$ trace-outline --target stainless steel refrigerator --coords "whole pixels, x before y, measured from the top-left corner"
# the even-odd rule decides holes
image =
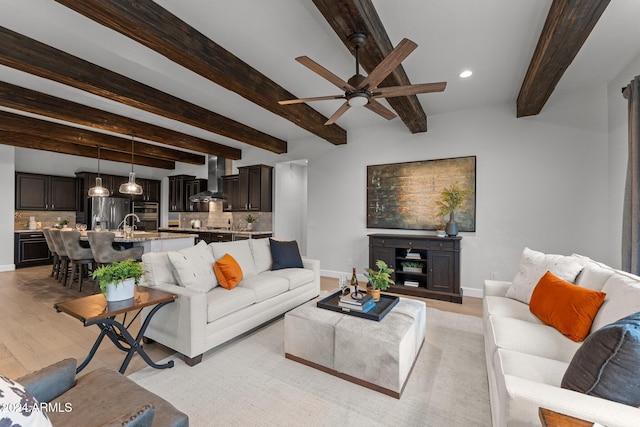
[[[90,216],[91,220],[90,229],[94,231],[99,223],[103,230],[115,230],[127,214],[131,212],[131,199],[112,197],[92,197],[90,203],[91,209]]]

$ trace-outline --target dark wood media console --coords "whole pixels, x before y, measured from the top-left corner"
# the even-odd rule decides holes
[[[414,236],[410,235],[372,234],[369,237],[369,262],[370,268],[376,269],[375,264],[376,260],[383,260],[394,270],[393,279],[396,284],[388,289],[389,292],[430,298],[458,303],[462,303],[462,295],[460,287],[460,249],[461,237]],[[412,262],[419,265],[420,272],[411,272],[403,271],[402,263]],[[407,257],[408,253],[418,254],[420,258]],[[414,286],[406,285],[407,281],[413,282]]]

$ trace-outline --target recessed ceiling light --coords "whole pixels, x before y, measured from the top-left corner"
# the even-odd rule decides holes
[[[470,70],[466,70],[462,72],[458,75],[462,78],[467,78],[469,77],[474,73]]]

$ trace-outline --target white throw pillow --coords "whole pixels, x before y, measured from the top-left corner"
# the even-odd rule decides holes
[[[591,333],[606,325],[613,323],[620,319],[637,312],[640,311],[640,282],[637,280],[622,274],[617,273],[608,278],[601,291],[606,293],[605,301],[599,310],[592,324]]]
[[[214,260],[212,255],[204,241],[200,241],[197,245],[175,252],[171,251],[167,253],[173,267],[173,272],[179,285],[194,290],[205,293],[217,286],[218,284],[213,268]]]
[[[216,261],[220,260],[227,253],[231,255],[237,262],[240,265],[244,278],[255,276],[257,274],[256,267],[250,247],[249,240],[237,240],[239,241],[227,242],[216,242],[209,245],[210,248]]]
[[[47,427],[51,427],[52,425],[46,413],[42,411],[40,403],[20,384],[6,377],[0,375],[0,426]]]
[[[557,254],[545,254],[525,247],[522,253],[517,273],[513,280],[511,285],[507,291],[506,297],[518,300],[524,303],[529,304],[532,292],[540,279],[548,270],[556,276],[566,281],[573,282],[584,266],[588,262],[588,258],[584,257],[556,255]]]
[[[612,268],[605,268],[597,263],[592,261],[587,263],[576,279],[575,283],[580,286],[597,291],[601,291],[604,285],[607,281],[615,272]]]
[[[270,247],[269,238],[264,238],[260,239],[251,239],[249,240],[256,268],[256,274],[271,270],[272,264],[272,257]]]
[[[173,267],[167,252],[149,252],[142,255],[142,259],[144,271],[144,277],[147,285],[150,286],[174,285],[178,283],[173,273]]]

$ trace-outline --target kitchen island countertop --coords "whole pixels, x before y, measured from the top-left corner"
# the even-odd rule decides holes
[[[251,230],[253,231],[245,230],[231,230],[215,228],[189,228],[167,227],[160,227],[158,231],[167,232],[176,231],[182,233],[186,232],[193,233],[226,233],[231,234],[252,235],[259,235],[272,234],[272,230],[261,231]]]

